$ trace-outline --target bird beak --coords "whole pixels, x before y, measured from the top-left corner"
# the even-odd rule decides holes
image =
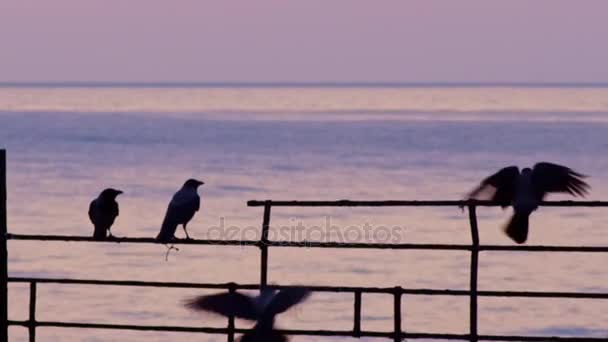
[[[200,185],[204,185],[205,183],[201,181],[200,182],[199,181]]]
[[[119,190],[116,191],[117,195],[123,194],[123,191]]]

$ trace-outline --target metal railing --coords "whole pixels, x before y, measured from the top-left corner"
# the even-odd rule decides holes
[[[82,328],[178,332],[197,332],[211,334],[226,334],[228,341],[234,341],[235,335],[248,330],[235,327],[234,318],[229,318],[226,328],[208,327],[162,326],[63,322],[57,321],[37,321],[36,316],[36,302],[38,285],[49,284],[74,284],[108,286],[126,286],[172,288],[225,289],[230,291],[258,289],[262,287],[285,288],[290,286],[268,285],[268,250],[272,247],[311,248],[344,248],[434,250],[459,250],[471,253],[470,280],[470,290],[434,289],[422,289],[395,287],[382,287],[305,286],[313,292],[332,292],[351,293],[353,297],[353,328],[349,330],[281,330],[284,334],[293,335],[362,337],[380,337],[400,341],[405,338],[416,339],[427,338],[477,341],[481,340],[496,341],[604,341],[608,338],[543,336],[478,335],[478,312],[477,301],[479,297],[583,298],[608,299],[608,293],[558,292],[511,291],[480,291],[477,287],[479,252],[486,251],[569,252],[608,253],[608,246],[542,246],[520,245],[480,245],[476,212],[476,206],[495,206],[495,203],[478,201],[269,201],[248,201],[248,207],[264,207],[261,239],[257,241],[249,240],[178,240],[175,244],[237,246],[247,246],[260,248],[260,284],[155,282],[37,278],[8,277],[7,240],[14,240],[100,242],[90,237],[54,235],[34,235],[8,234],[6,228],[6,152],[0,149],[0,225],[2,262],[0,295],[6,304],[8,299],[7,288],[8,283],[30,283],[29,320],[20,321],[8,319],[7,303],[2,309],[0,320],[3,325],[0,340],[8,340],[8,327],[14,325],[28,328],[30,341],[36,341],[36,327]],[[436,207],[467,206],[472,244],[427,244],[405,243],[396,244],[323,242],[309,241],[272,241],[268,239],[272,207],[383,207],[388,206],[406,207],[417,206]],[[468,296],[470,301],[469,334],[434,333],[415,333],[402,330],[402,300],[404,295],[457,296]],[[361,329],[361,310],[364,294],[379,293],[393,296],[393,316],[394,326],[392,331],[370,331]],[[608,207],[608,202],[592,201],[561,201],[557,202],[544,202],[542,206],[563,207]],[[104,239],[104,243],[158,243],[152,238],[125,238]]]

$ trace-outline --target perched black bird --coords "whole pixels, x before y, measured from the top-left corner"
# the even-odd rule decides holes
[[[288,342],[287,336],[281,334],[273,328],[276,315],[286,311],[293,306],[305,300],[310,294],[309,290],[302,288],[295,287],[285,289],[278,291],[266,288],[261,293],[258,297],[252,297],[236,292],[227,292],[213,295],[201,296],[193,299],[185,305],[193,310],[202,311],[207,311],[223,315],[227,317],[231,316],[257,322],[252,331],[247,333],[241,337],[240,342]]]
[[[168,243],[174,240],[174,236],[178,225],[182,225],[187,238],[190,238],[186,229],[187,223],[191,220],[194,215],[200,208],[200,198],[197,192],[198,187],[204,183],[194,179],[189,179],[184,184],[180,190],[176,192],[169,204],[160,232],[156,238],[158,242]]]
[[[584,196],[590,187],[583,179],[585,175],[580,174],[565,166],[546,162],[540,162],[535,165],[533,169],[525,168],[520,173],[517,166],[506,167],[482,181],[480,185],[469,194],[468,198],[491,200],[498,203],[504,208],[513,205],[514,214],[504,229],[507,235],[516,242],[521,244],[527,240],[528,232],[529,215],[536,209],[547,193],[554,192],[564,192],[576,196]]]
[[[119,208],[115,198],[124,192],[109,187],[101,192],[99,196],[90,203],[88,214],[90,219],[94,226],[94,232],[93,236],[95,239],[102,240],[106,238],[108,232],[110,237],[112,237],[110,229],[119,213]]]

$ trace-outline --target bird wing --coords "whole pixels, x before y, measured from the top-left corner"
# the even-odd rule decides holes
[[[288,288],[280,291],[276,294],[272,300],[268,305],[265,311],[267,313],[274,315],[281,313],[287,310],[291,307],[303,301],[310,296],[310,291],[304,288]]]
[[[231,316],[251,320],[257,320],[260,315],[252,297],[236,292],[235,293],[227,292],[217,294],[201,296],[194,298],[186,303],[186,307],[198,311],[207,311],[223,315],[224,316]]]
[[[541,199],[549,192],[566,192],[575,196],[583,196],[587,193],[590,186],[583,180],[586,176],[576,172],[566,166],[545,162],[540,162],[535,165],[532,172],[532,183],[538,195],[539,199]]]
[[[92,200],[89,206],[88,215],[92,223],[95,224],[95,206],[96,200]]]
[[[115,201],[114,200],[111,204],[111,214],[114,218],[118,216],[119,216],[119,207],[117,202]]]
[[[200,206],[200,198],[196,192],[196,190],[192,191],[189,189],[182,188],[174,195],[168,206],[161,228],[159,235],[157,237],[158,240],[167,242],[173,238],[178,225],[183,224],[187,224],[192,218]]]
[[[197,190],[183,189],[176,193],[171,202],[168,210],[174,215],[176,219],[179,224],[187,223],[194,215],[196,211],[200,210],[200,198],[196,191]]]
[[[199,211],[200,207],[200,196],[197,195],[194,201],[193,207],[194,209],[194,211]]]
[[[491,200],[500,204],[501,206],[506,207],[510,205],[515,195],[515,186],[517,178],[519,175],[519,170],[517,166],[510,166],[504,168],[484,179],[477,188],[474,189],[466,198],[473,198]],[[487,191],[489,189],[493,190],[489,196]]]

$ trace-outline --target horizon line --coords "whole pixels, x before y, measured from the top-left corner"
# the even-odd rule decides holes
[[[426,87],[430,88],[471,87],[513,87],[546,88],[571,87],[603,88],[608,86],[608,81],[604,82],[374,82],[364,81],[344,82],[340,81],[322,82],[302,82],[280,81],[266,82],[234,81],[216,81],[210,82],[188,81],[151,81],[147,82],[131,81],[38,81],[32,82],[12,81],[0,82],[0,88],[17,87],[48,88],[109,88],[113,87],[146,88],[180,87],[189,88],[241,88],[312,88],[316,87],[339,88],[405,88]]]

